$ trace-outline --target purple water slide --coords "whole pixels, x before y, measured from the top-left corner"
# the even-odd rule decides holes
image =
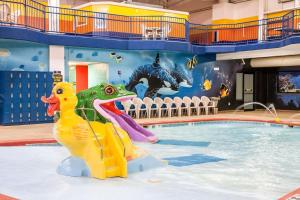
[[[154,134],[149,131],[145,129],[134,121],[130,116],[124,113],[120,115],[114,113],[108,110],[106,110],[110,115],[110,116],[114,118],[114,120],[118,122],[118,123],[128,134],[133,141],[146,142],[150,142],[154,143],[158,141],[158,140]]]

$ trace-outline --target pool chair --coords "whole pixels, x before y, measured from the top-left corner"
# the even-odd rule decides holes
[[[169,97],[165,97],[164,100],[164,102],[167,106],[168,113],[168,117],[176,116],[178,113],[178,108],[175,103],[174,100]]]
[[[167,106],[163,100],[164,99],[162,99],[159,97],[155,97],[154,99],[154,103],[155,103],[158,109],[158,118],[165,117],[165,116],[168,117],[168,110]]]
[[[214,103],[215,107],[213,111],[214,114],[217,114],[218,112],[218,103],[220,99],[220,97],[212,97],[210,98],[213,103]]]
[[[19,10],[15,10],[17,11],[12,12],[10,16],[10,22],[13,24],[18,24],[18,19],[21,14],[21,11]]]
[[[124,102],[122,101],[121,103],[123,106],[125,113],[134,118],[136,115],[135,110],[136,110],[134,105],[132,101],[130,100],[125,101]]]
[[[151,98],[147,97],[146,96],[143,100],[144,104],[146,105],[147,111],[147,117],[149,118],[158,116],[158,107],[156,103],[154,103],[154,102]]]
[[[171,31],[171,27],[169,22],[160,22],[162,23],[160,31],[159,29],[157,35],[163,40],[168,40],[169,35]]]
[[[9,25],[18,24],[18,18],[21,14],[21,11],[20,10],[16,10],[13,12],[11,12],[11,9],[9,5],[5,4],[0,4],[0,22],[4,22],[9,23],[11,24]]]
[[[180,117],[186,115],[188,115],[188,106],[182,101],[184,100],[179,97],[176,97],[175,96],[174,101],[178,110],[178,116]]]
[[[187,109],[187,116],[191,116],[192,109],[191,105],[192,107],[191,103],[192,105],[192,101],[190,97],[185,96],[184,98],[183,96],[183,102],[185,105]],[[193,108],[195,108],[194,106]]]
[[[195,96],[193,96],[191,100],[192,100],[191,107],[190,106],[191,111],[191,115],[194,114],[198,115],[196,116],[200,115],[202,110],[205,110],[205,108],[202,103],[199,97]]]
[[[214,113],[215,107],[216,109],[215,103],[208,98],[209,97],[203,96],[202,96],[200,100],[201,100],[202,103],[205,108],[205,113],[207,116],[210,112],[213,113]]]
[[[155,37],[155,30],[151,27],[146,26],[148,25],[143,24],[141,25],[142,39],[148,40],[150,38],[154,39]]]
[[[144,118],[148,116],[146,115],[148,115],[146,106],[143,101],[142,99],[138,98],[133,98],[133,100],[132,101],[135,107],[136,118],[138,119],[140,118]]]
[[[1,4],[0,7],[0,12],[1,10],[0,15],[0,22],[10,22],[10,17],[11,13],[10,8],[7,4]]]

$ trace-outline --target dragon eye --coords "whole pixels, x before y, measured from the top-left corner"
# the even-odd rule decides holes
[[[104,90],[107,95],[111,95],[115,93],[116,92],[115,88],[109,85],[110,86],[106,86]]]
[[[57,89],[56,93],[59,94],[63,94],[63,89]]]

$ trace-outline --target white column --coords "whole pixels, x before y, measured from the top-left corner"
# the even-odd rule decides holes
[[[258,40],[261,41],[265,39],[264,37],[265,33],[264,35],[265,28],[263,24],[264,24],[263,19],[264,19],[265,5],[265,0],[259,0],[258,9],[258,19],[260,20],[259,23],[258,36]]]
[[[65,79],[65,69],[64,50],[64,46],[49,45],[49,71],[51,72],[56,71],[60,71],[62,73],[64,81]]]
[[[49,31],[58,32],[59,32],[59,14],[55,14],[55,13],[59,13],[59,9],[57,8],[53,8],[55,7],[59,7],[60,5],[60,0],[48,0],[48,6],[50,6],[49,9]]]
[[[300,6],[300,0],[295,0],[295,8],[299,8]]]

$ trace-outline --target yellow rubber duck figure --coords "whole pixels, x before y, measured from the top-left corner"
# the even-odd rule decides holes
[[[56,84],[52,91],[52,95],[48,98],[42,96],[42,101],[49,104],[48,109],[48,115],[53,116],[55,111],[60,111],[60,117],[55,126],[54,130],[54,134],[58,142],[60,143],[68,149],[72,156],[77,157],[83,160],[89,169],[91,178],[92,177],[103,179],[110,177],[127,177],[127,158],[134,158],[134,147],[132,144],[130,139],[125,131],[118,127],[114,127],[111,123],[88,122],[75,113],[75,109],[78,100],[72,85],[73,84],[63,82]]]

